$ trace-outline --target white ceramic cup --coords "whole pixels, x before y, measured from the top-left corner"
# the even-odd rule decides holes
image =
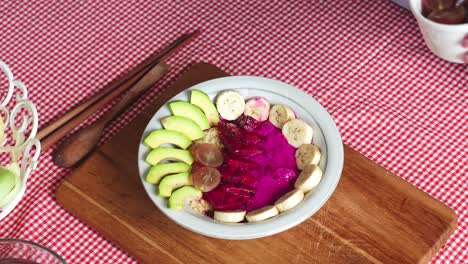
[[[456,25],[450,25],[433,22],[422,15],[422,0],[410,0],[410,8],[417,21],[425,41],[430,50],[439,57],[450,62],[460,63],[464,63],[463,58],[465,52],[468,52],[468,48],[462,48],[461,42],[464,37],[468,35],[468,23]]]

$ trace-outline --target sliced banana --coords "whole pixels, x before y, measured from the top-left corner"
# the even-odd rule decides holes
[[[300,190],[305,193],[311,190],[319,184],[322,178],[322,171],[317,165],[313,164],[305,167],[299,175],[296,181],[294,186],[295,188]]]
[[[217,109],[219,113],[224,119],[229,120],[234,120],[238,118],[244,111],[245,107],[245,103],[244,99],[241,94],[237,91],[233,90],[226,90],[221,92],[217,95],[216,102]]]
[[[272,105],[269,115],[269,120],[274,126],[279,128],[281,129],[284,125],[284,124],[290,120],[295,119],[295,115],[292,109],[289,107],[285,105],[274,105],[273,107]]]
[[[284,195],[274,203],[279,212],[283,212],[288,210],[291,209],[296,206],[302,201],[304,197],[304,193],[300,190],[298,189],[294,189],[296,190],[291,191]]]
[[[258,121],[262,122],[267,120],[269,116],[270,108],[270,104],[265,98],[261,97],[256,97],[251,99],[250,99],[246,102],[244,111],[244,115],[250,116],[257,120]]]
[[[313,131],[311,127],[304,121],[300,119],[294,119],[285,123],[282,129],[282,133],[286,138],[289,144],[296,148],[297,148],[303,144],[307,144],[311,143],[313,135]]]
[[[320,151],[315,145],[311,144],[303,144],[296,150],[295,155],[297,167],[301,170],[302,170],[307,166],[313,164],[317,165],[320,161],[321,157],[321,153]]]
[[[214,219],[218,221],[230,223],[237,223],[243,221],[244,218],[246,214],[246,211],[214,211]]]
[[[270,206],[265,206],[261,208],[251,211],[246,214],[246,218],[248,222],[253,222],[266,220],[279,214],[279,213],[278,209],[274,206],[272,205],[268,205]]]

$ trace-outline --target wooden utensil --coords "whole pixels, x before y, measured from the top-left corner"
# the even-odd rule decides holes
[[[142,94],[146,91],[169,70],[169,66],[162,61],[155,66],[132,87],[127,91],[116,105],[112,107],[112,109],[92,124],[84,128],[77,131],[69,137],[56,148],[53,154],[53,160],[55,164],[61,167],[72,167],[80,161],[92,151],[96,146],[105,127],[117,116],[122,112]]]
[[[172,86],[167,88],[143,111],[107,143],[102,146],[64,180],[57,191],[56,197],[59,204],[143,263],[354,263],[399,263],[427,263],[435,255],[455,229],[457,221],[454,210],[376,164],[348,146],[344,147],[345,157],[342,178],[330,200],[318,212],[301,224],[287,231],[266,238],[237,241],[209,238],[190,231],[178,225],[158,210],[144,191],[137,168],[138,148],[141,136],[147,124],[157,110],[179,92],[198,83],[228,75],[210,64],[196,64],[184,73]]]
[[[152,56],[119,78],[106,85],[106,86],[97,93],[93,95],[89,98],[79,105],[75,107],[65,114],[59,118],[55,120],[47,126],[39,131],[37,135],[38,139],[41,140],[45,138],[55,130],[66,123],[98,101],[102,102],[102,98],[111,92],[115,91],[119,94],[126,90],[151,69],[151,67],[158,62],[161,53],[159,53]],[[42,145],[44,149],[44,142]],[[50,144],[46,144],[47,147]]]
[[[164,48],[159,52],[151,56],[147,59],[119,78],[106,85],[101,91],[92,96],[84,102],[71,110],[39,131],[38,137],[41,141],[41,149],[45,150],[65,136],[80,124],[104,106],[120,95],[135,83],[160,61],[164,61],[170,56],[183,47],[200,34],[198,30],[192,33],[182,35]]]

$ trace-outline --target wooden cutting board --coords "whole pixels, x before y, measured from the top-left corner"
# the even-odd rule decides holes
[[[303,223],[289,230],[270,237],[252,240],[233,241],[210,238],[194,233],[179,226],[162,214],[146,195],[139,178],[137,166],[137,153],[140,137],[147,123],[160,106],[179,92],[199,82],[228,75],[211,64],[201,63],[193,66],[180,77],[173,86],[166,90],[145,110],[106,144],[101,147],[63,181],[57,192],[57,200],[67,210],[141,261],[147,263],[361,263],[427,263],[442,246],[456,227],[456,215],[452,209],[376,164],[351,148],[345,146],[345,161],[341,180],[334,194],[321,210]]]

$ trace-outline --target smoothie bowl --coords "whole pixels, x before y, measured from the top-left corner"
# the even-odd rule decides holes
[[[177,223],[195,232],[213,237],[228,239],[248,239],[268,236],[285,230],[302,222],[319,210],[332,194],[338,184],[343,164],[343,147],[339,133],[332,119],[323,107],[308,95],[296,88],[281,82],[264,78],[239,76],[215,79],[196,85],[176,95],[155,114],[147,126],[140,142],[138,163],[141,180],[149,196],[159,209]]]

